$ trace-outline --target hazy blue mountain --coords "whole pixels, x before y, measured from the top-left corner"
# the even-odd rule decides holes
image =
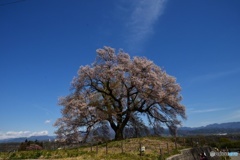
[[[17,142],[22,143],[20,142],[25,142],[26,138],[28,141],[36,141],[34,140],[43,141],[49,141],[49,140],[53,141],[55,138],[55,136],[33,136],[29,137],[26,137],[12,138],[0,140],[0,143],[8,143]]]
[[[236,128],[240,129],[240,122],[231,122],[227,123],[223,123],[219,124],[215,123],[216,124],[210,124],[205,127],[206,128],[221,128],[232,129],[236,129]]]
[[[178,133],[180,135],[188,135],[205,134],[221,134],[225,133],[227,134],[236,133],[240,133],[240,122],[230,122],[226,123],[222,123],[218,124],[219,123],[210,124],[206,126],[199,127],[195,127],[191,128],[192,127],[183,127],[179,128]]]

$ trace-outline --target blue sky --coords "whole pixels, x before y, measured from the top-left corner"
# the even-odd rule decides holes
[[[110,0],[93,0],[89,1],[85,0],[0,0],[0,7],[0,130],[0,138],[48,134],[52,136],[55,129],[52,125],[57,118],[61,117],[60,111],[61,107],[57,105],[59,97],[69,94],[70,84],[80,65],[92,64],[96,55],[96,49],[108,46],[118,49],[123,49],[132,56],[144,56],[153,61],[159,66],[165,69],[168,74],[175,76],[182,89],[183,103],[186,107],[188,119],[182,125],[193,127],[206,125],[212,123],[218,123],[236,121],[240,121],[240,96],[239,92],[240,82],[240,0],[234,0],[146,0],[133,0],[129,1],[121,0],[114,1]]]

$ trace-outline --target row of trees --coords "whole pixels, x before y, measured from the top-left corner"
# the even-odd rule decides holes
[[[124,138],[124,133],[131,134],[127,132],[135,132],[147,130],[150,126],[156,134],[159,134],[163,126],[167,126],[172,134],[176,134],[176,128],[182,123],[178,118],[186,119],[185,108],[181,103],[182,98],[180,94],[181,88],[176,82],[175,78],[169,75],[163,70],[151,61],[143,57],[135,57],[131,58],[128,54],[121,50],[117,54],[112,47],[105,47],[102,49],[98,49],[95,62],[91,65],[81,66],[78,72],[78,76],[73,79],[72,83],[71,92],[68,96],[60,98],[59,103],[63,107],[61,111],[62,117],[57,120],[55,124],[58,129],[56,132],[59,139],[63,139],[78,140],[80,135],[85,141],[89,135],[96,134],[101,134],[96,132],[101,128],[101,133],[107,137],[112,130],[115,134],[114,140],[120,140]],[[149,122],[144,122],[143,118],[147,120]]]

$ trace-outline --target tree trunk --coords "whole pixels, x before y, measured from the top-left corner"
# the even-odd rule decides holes
[[[115,131],[115,140],[123,140],[124,139],[123,136],[123,129],[119,128]]]
[[[126,116],[122,122],[122,116],[124,115],[120,115],[118,118],[118,127],[117,125],[115,131],[114,129],[115,133],[115,140],[122,140],[124,139],[123,135],[123,131],[130,118],[130,112],[129,110],[126,114]]]

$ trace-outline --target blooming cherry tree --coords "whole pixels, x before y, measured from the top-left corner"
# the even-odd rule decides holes
[[[109,47],[105,47],[102,49],[98,49],[95,62],[89,66],[81,66],[78,72],[78,76],[73,79],[72,84],[72,93],[67,96],[60,99],[59,102],[62,107],[62,117],[57,120],[55,124],[58,128],[56,132],[60,138],[70,138],[77,139],[79,135],[79,132],[84,132],[84,138],[88,137],[95,129],[100,128],[105,131],[107,136],[107,134],[111,128],[115,133],[115,139],[118,140],[123,139],[124,135],[124,130],[127,126],[136,128],[139,127],[151,127],[156,131],[164,125],[168,127],[171,132],[175,132],[177,126],[181,124],[180,118],[185,119],[185,107],[180,102],[182,98],[180,94],[181,89],[175,78],[169,75],[163,70],[151,61],[143,57],[135,57],[131,58],[128,54],[121,50],[117,54],[114,49]],[[143,122],[143,117],[147,120],[149,122]]]

